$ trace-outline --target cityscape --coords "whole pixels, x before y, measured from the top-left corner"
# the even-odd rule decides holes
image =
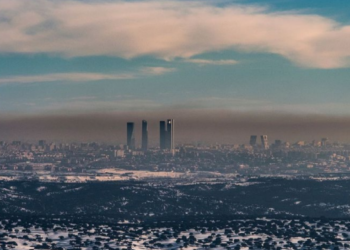
[[[350,0],[235,0],[231,1],[165,0],[0,0],[0,250],[291,250],[350,250]]]
[[[135,122],[126,122],[126,143],[116,145],[96,142],[70,143],[58,143],[41,140],[35,143],[16,141],[8,142],[0,141],[0,178],[10,178],[19,179],[23,178],[44,179],[54,181],[69,179],[75,177],[84,176],[83,181],[97,181],[101,175],[108,176],[108,180],[115,180],[124,174],[123,179],[133,179],[141,177],[128,171],[148,171],[150,176],[157,176],[158,172],[165,178],[192,175],[205,172],[209,175],[213,173],[221,174],[224,179],[226,175],[238,174],[243,175],[271,175],[275,176],[284,175],[296,176],[326,174],[345,174],[350,173],[350,144],[343,144],[329,141],[326,137],[311,142],[299,141],[292,143],[276,140],[269,144],[268,135],[251,135],[247,140],[247,144],[204,144],[176,143],[174,118],[159,122],[159,144],[151,148],[148,143],[148,124],[146,120],[141,121],[141,137],[139,142],[135,137]],[[107,173],[102,169],[108,169]]]

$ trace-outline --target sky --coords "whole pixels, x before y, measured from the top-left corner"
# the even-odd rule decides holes
[[[154,124],[152,130],[156,141],[157,121],[161,119],[178,118],[179,138],[184,141],[237,142],[243,143],[250,134],[268,133],[273,138],[288,140],[309,139],[327,136],[334,140],[349,141],[348,120],[350,116],[350,2],[342,0],[235,0],[199,1],[171,0],[167,1],[111,0],[38,0],[34,1],[16,0],[0,0],[0,139],[31,139],[46,138],[54,140],[64,139],[124,141],[124,122],[129,118],[139,122],[143,119],[150,119]],[[83,116],[86,124],[94,124],[87,129],[82,129],[80,120]],[[197,118],[202,124],[193,129]],[[221,133],[212,132],[220,126]],[[111,140],[110,133],[115,134],[116,138]],[[106,132],[101,132],[99,128],[105,128]]]

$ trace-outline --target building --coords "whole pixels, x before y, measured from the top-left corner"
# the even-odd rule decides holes
[[[160,149],[162,150],[166,149],[166,140],[167,142],[166,137],[167,132],[166,129],[166,125],[165,121],[160,121],[160,127],[159,125],[160,131]]]
[[[175,148],[174,145],[174,121],[173,119],[169,119],[165,122],[166,121],[160,121],[160,149],[164,150],[165,149],[169,150],[173,152]]]
[[[14,141],[13,140],[12,145],[17,146],[21,146],[21,141]]]
[[[173,152],[175,148],[174,145],[174,120],[172,119],[168,119],[167,122],[167,132],[166,130],[167,137],[166,135],[167,141],[166,148],[171,151]]]
[[[134,127],[134,123],[132,122],[128,122],[127,125],[127,144],[128,148],[134,150],[135,148],[135,142]]]
[[[125,156],[124,150],[114,150],[114,157],[124,158]]]
[[[147,151],[148,149],[148,124],[146,120],[142,120],[142,149],[143,151]]]
[[[251,135],[250,138],[250,145],[254,147],[255,145],[256,147],[257,140],[257,136],[255,135]]]
[[[268,136],[266,135],[261,135],[261,140],[262,148],[266,150],[269,149],[268,138]]]
[[[56,148],[56,147],[55,143],[50,143],[48,146],[48,150],[51,151],[55,150]]]
[[[38,145],[43,148],[46,146],[46,141],[44,140],[39,140]]]
[[[328,140],[328,138],[322,138],[321,141],[321,146],[323,147],[327,146]]]
[[[276,139],[274,145],[277,149],[278,148],[282,146],[282,141],[277,139],[277,141]]]

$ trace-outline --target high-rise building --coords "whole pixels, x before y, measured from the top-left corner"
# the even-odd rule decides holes
[[[167,122],[167,132],[166,130],[167,136],[167,143],[166,147],[171,151],[173,151],[175,149],[174,144],[174,120],[172,119],[168,119]]]
[[[160,121],[160,127],[159,125],[160,131],[160,149],[162,150],[166,149],[167,134],[166,127],[166,122],[164,121]]]
[[[255,145],[256,147],[257,139],[257,135],[251,135],[250,138],[250,145],[254,147]]]
[[[261,135],[261,140],[262,148],[266,150],[269,149],[268,139],[267,135]]]
[[[322,138],[321,141],[321,146],[324,147],[326,146],[328,142],[328,138]]]
[[[174,146],[174,121],[173,119],[169,119],[165,122],[166,121],[160,121],[160,149],[167,149],[171,151],[173,151],[175,147]]]
[[[130,149],[135,149],[135,144],[134,127],[134,123],[132,122],[128,122],[127,125],[127,145],[129,148]]]
[[[143,151],[147,151],[148,147],[148,125],[146,120],[142,120],[142,149]]]

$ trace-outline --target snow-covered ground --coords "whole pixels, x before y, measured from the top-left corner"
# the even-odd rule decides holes
[[[0,181],[10,181],[24,179],[36,179],[43,182],[63,182],[76,183],[96,181],[115,181],[136,180],[159,179],[171,178],[172,179],[186,179],[209,180],[216,178],[233,178],[237,176],[236,174],[223,174],[215,172],[200,172],[192,173],[170,172],[158,171],[160,172],[135,170],[126,170],[115,168],[106,168],[102,169],[90,170],[83,173],[61,172],[39,171],[31,172],[5,171],[0,172]]]
[[[350,245],[349,221],[327,221],[315,220],[311,221],[287,220],[281,220],[260,218],[253,220],[207,221],[201,222],[202,226],[189,225],[184,222],[175,223],[173,227],[158,221],[158,226],[154,225],[118,223],[111,225],[84,223],[74,223],[58,220],[49,222],[42,219],[34,222],[19,220],[3,220],[0,225],[0,249],[11,248],[15,250],[44,249],[80,249],[85,250],[96,249],[188,249],[192,250],[209,249],[239,249],[243,250],[256,249],[348,249]]]

